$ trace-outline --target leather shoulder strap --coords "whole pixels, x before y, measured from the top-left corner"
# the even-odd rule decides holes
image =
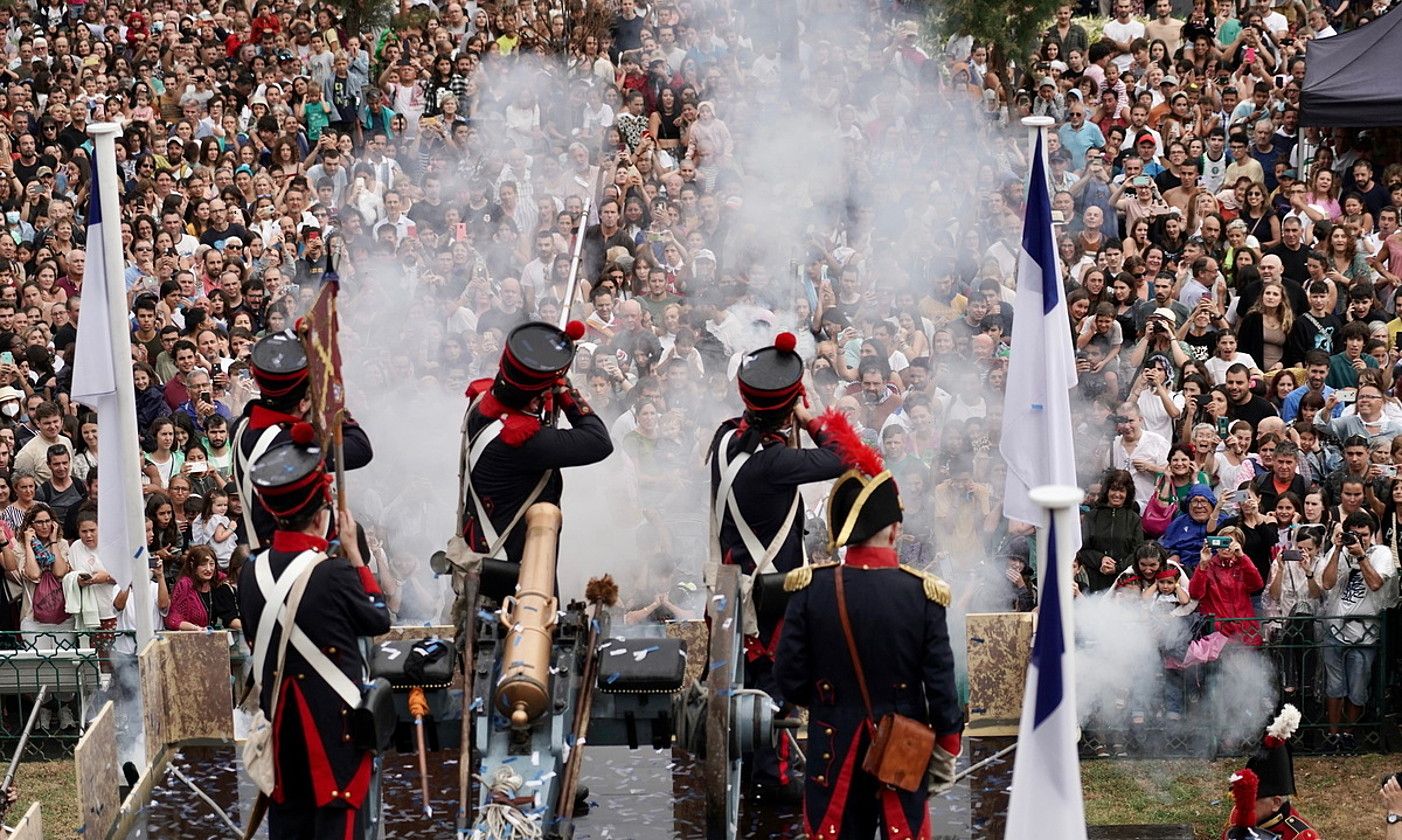
[[[844,568],[840,566],[836,569],[835,578],[836,597],[840,621],[852,664],[869,718],[873,716],[872,705],[851,626],[845,597],[844,580]]]

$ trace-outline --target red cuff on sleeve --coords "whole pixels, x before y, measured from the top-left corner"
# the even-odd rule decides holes
[[[813,436],[816,440],[818,435],[822,430],[823,426],[820,417],[814,417],[805,424],[805,428],[811,436]]]
[[[360,566],[357,569],[363,588],[368,595],[381,595],[382,592],[376,579],[370,569],[366,566]]]
[[[938,736],[936,741],[938,745],[952,755],[957,756],[960,754],[962,745],[961,733],[951,733],[942,736]]]

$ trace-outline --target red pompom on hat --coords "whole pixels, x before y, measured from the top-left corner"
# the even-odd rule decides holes
[[[307,446],[312,444],[315,439],[315,428],[309,423],[304,421],[293,424],[290,429],[289,433],[294,443],[301,446]]]
[[[793,333],[785,332],[777,335],[773,345],[754,351],[743,358],[737,376],[740,395],[747,409],[756,416],[783,419],[805,392],[801,380],[804,370],[803,360],[795,351],[797,340]]]
[[[573,341],[579,341],[586,333],[586,328],[584,323],[578,320],[571,320],[566,325],[564,331],[567,337]]]

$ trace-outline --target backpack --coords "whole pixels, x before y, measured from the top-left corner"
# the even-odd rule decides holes
[[[51,570],[43,570],[33,596],[33,616],[35,621],[42,624],[60,624],[67,620],[66,601],[61,583]]]

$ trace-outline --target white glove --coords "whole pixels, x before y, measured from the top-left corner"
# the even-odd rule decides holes
[[[941,794],[954,786],[955,769],[957,756],[950,753],[937,743],[926,773],[926,784],[928,793],[933,796]]]

